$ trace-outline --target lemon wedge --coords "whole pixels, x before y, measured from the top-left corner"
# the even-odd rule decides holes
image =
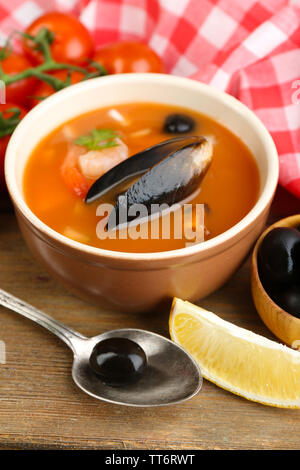
[[[213,313],[194,305],[189,302],[174,298],[169,319],[169,329],[172,340],[186,349],[195,359],[200,367],[204,377],[219,386],[233,393],[263,404],[285,408],[300,408],[300,352],[292,349],[223,320]]]

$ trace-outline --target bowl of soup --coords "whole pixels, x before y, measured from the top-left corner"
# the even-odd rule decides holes
[[[75,85],[55,94],[28,113],[12,136],[6,154],[6,180],[21,231],[29,248],[38,261],[60,282],[79,297],[105,308],[118,311],[139,312],[150,310],[174,296],[193,301],[205,297],[225,283],[241,263],[264,227],[278,180],[278,156],[272,139],[265,127],[249,109],[232,97],[198,82],[168,75],[152,74],[125,74],[98,78]],[[113,230],[107,230],[110,208],[114,209],[134,195],[150,196],[152,202],[177,201],[177,210],[160,211],[138,223],[134,220],[125,226],[116,224]],[[202,154],[209,152],[210,161],[199,181],[191,176],[191,151],[195,153],[197,144]],[[181,145],[158,162],[153,160],[153,148],[177,139],[193,143]],[[119,181],[89,200],[88,195],[111,176]],[[188,238],[182,230],[183,219],[196,229],[191,232],[195,239]],[[146,171],[126,173],[134,161]],[[186,219],[179,216],[184,207],[190,216]],[[161,228],[166,216],[169,224],[165,233]],[[180,191],[193,182],[193,191]],[[173,185],[170,191],[165,190],[170,179]],[[99,234],[99,226],[107,228]]]

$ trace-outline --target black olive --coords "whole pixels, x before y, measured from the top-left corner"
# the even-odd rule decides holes
[[[182,114],[171,114],[166,118],[163,130],[165,133],[174,134],[181,134],[190,132],[194,130],[195,126],[195,122],[190,116]]]
[[[90,357],[90,364],[93,370],[101,379],[105,383],[112,386],[120,386],[136,382],[142,375],[146,367],[147,361],[145,352],[139,345],[130,339],[118,337],[109,338],[98,343],[94,348]]]
[[[296,285],[292,285],[287,287],[281,292],[272,296],[271,296],[275,303],[284,310],[294,316],[300,319],[300,284]]]
[[[258,269],[261,280],[265,287],[274,283],[279,284],[290,284],[300,281],[300,268],[299,264],[300,248],[300,233],[296,228],[278,227],[270,231],[264,238],[258,250]]]

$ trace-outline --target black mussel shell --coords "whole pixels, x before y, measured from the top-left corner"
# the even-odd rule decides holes
[[[122,162],[114,167],[102,176],[93,184],[88,193],[85,200],[86,203],[91,203],[102,196],[111,189],[130,178],[143,174],[167,156],[173,152],[184,146],[198,142],[199,137],[195,136],[186,137],[179,137],[165,141],[154,146],[148,148],[143,151],[138,153]]]
[[[136,219],[143,218],[144,214],[142,216],[129,214],[130,209],[137,205],[142,205],[147,208],[147,216],[157,211],[160,211],[159,205],[163,204],[169,207],[176,203],[184,200],[198,188],[212,160],[212,145],[205,138],[200,136],[193,142],[170,154],[162,160],[142,176],[122,195],[118,196],[118,200],[109,218],[107,225],[108,230],[115,228],[119,225]],[[153,211],[154,204],[158,207]]]
[[[300,268],[299,264],[300,254],[300,233],[297,229],[288,227],[276,227],[267,234],[260,245],[258,252],[258,269],[261,280],[264,286],[275,284],[285,284],[300,283]]]

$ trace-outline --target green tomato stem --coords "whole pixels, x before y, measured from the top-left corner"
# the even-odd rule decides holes
[[[43,63],[35,67],[31,67],[19,73],[13,74],[5,74],[1,66],[1,57],[0,60],[0,78],[4,83],[7,86],[18,81],[33,77],[35,77],[51,85],[55,91],[57,91],[70,85],[70,78],[64,81],[44,72],[67,70],[70,72],[75,71],[82,73],[84,76],[82,80],[84,80],[108,74],[106,71],[101,65],[90,62],[96,68],[96,72],[90,72],[82,67],[65,63],[58,63],[53,59],[51,54],[50,45],[54,38],[53,34],[44,27],[36,36],[32,36],[26,33],[18,33],[22,36],[33,42],[38,50],[42,53],[44,59]]]
[[[11,135],[15,128],[16,128],[20,121],[20,116],[21,112],[19,111],[21,110],[16,107],[15,107],[5,110],[13,115],[5,119],[2,112],[0,112],[0,138],[5,137],[3,136]]]

